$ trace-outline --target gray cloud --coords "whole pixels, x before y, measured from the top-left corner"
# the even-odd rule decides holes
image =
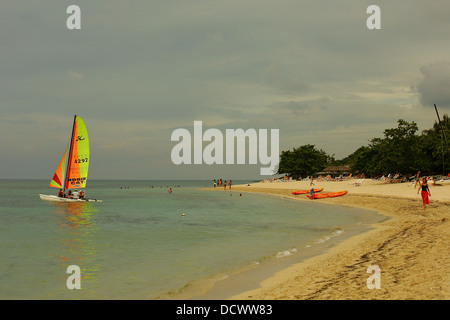
[[[433,106],[434,103],[439,107],[450,109],[450,62],[437,62],[420,68],[423,78],[416,87],[416,91],[420,94],[420,101],[423,106]]]
[[[110,178],[112,173],[119,178],[208,178],[216,171],[233,177],[258,177],[259,167],[177,167],[170,163],[171,132],[180,126],[192,130],[193,120],[202,120],[205,128],[280,128],[280,149],[284,150],[308,143],[314,144],[339,158],[347,155],[387,128],[396,126],[397,119],[416,121],[423,130],[434,123],[434,113],[419,104],[448,108],[449,51],[447,13],[450,9],[448,0],[381,2],[382,30],[370,31],[365,26],[368,1],[345,0],[293,1],[230,0],[154,1],[135,0],[132,5],[122,1],[79,1],[82,17],[82,30],[69,32],[65,26],[67,2],[43,0],[38,5],[10,0],[3,0],[0,12],[0,41],[2,45],[0,57],[0,143],[4,164],[0,178],[46,178],[65,147],[70,124],[75,112],[86,120],[93,150],[91,174],[95,178]],[[33,151],[34,163],[25,156]]]

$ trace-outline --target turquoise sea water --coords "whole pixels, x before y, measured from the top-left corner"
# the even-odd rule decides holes
[[[285,256],[298,254],[306,248],[346,233],[346,229],[368,223],[374,213],[341,206],[332,206],[264,195],[217,190],[212,192],[201,188],[212,187],[212,181],[89,181],[87,197],[102,199],[103,203],[58,203],[39,200],[39,193],[56,194],[56,189],[47,188],[47,180],[0,180],[0,299],[156,299],[170,292],[176,292],[196,281],[270,259],[281,259]],[[68,265],[78,265],[81,270],[81,290],[69,290],[66,285]],[[248,181],[234,181],[234,185]],[[173,193],[166,191],[172,186]]]

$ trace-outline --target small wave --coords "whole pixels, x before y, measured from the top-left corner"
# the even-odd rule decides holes
[[[277,258],[281,258],[292,255],[293,254],[297,252],[297,249],[293,248],[288,250],[277,252],[276,257]]]
[[[315,243],[323,243],[329,240],[334,237],[338,236],[344,233],[344,231],[345,230],[339,229],[335,231],[330,235],[327,235],[319,239],[315,240]]]
[[[218,277],[214,280],[218,281],[222,281],[225,280],[229,278],[229,275],[227,274],[221,274],[216,276]]]

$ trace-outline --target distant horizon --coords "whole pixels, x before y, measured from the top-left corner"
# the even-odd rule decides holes
[[[213,179],[88,179],[88,183],[90,181],[209,181],[213,182],[215,180]],[[0,178],[0,180],[45,180],[43,181],[49,180],[50,182],[50,179],[38,178]],[[234,181],[261,181],[261,179],[234,179]],[[228,182],[228,179],[224,179],[222,180],[227,180]],[[232,180],[233,182],[233,179],[229,179]]]

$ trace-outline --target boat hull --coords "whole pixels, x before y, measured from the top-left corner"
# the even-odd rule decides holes
[[[102,200],[94,199],[88,199],[90,198],[83,199],[79,199],[63,198],[53,195],[48,195],[40,194],[40,198],[43,200],[47,201],[60,202],[103,202]]]
[[[292,191],[292,193],[293,195],[304,194],[310,193],[310,190],[294,190],[296,191]],[[323,191],[324,188],[319,188],[321,189],[314,189],[314,192],[319,192]]]
[[[341,191],[337,192],[331,192],[327,193],[315,194],[313,196],[314,199],[328,198],[335,197],[343,196],[347,194],[349,192],[347,191]],[[307,195],[307,197],[311,199],[311,195]]]

